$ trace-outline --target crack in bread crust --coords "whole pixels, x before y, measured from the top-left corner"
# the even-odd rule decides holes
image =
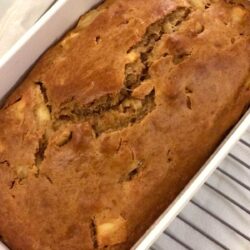
[[[88,105],[84,107],[63,108],[57,116],[54,125],[56,127],[65,122],[74,121],[72,122],[85,121],[90,123],[97,138],[103,133],[110,132],[122,129],[139,122],[144,119],[147,115],[153,111],[156,106],[155,101],[155,90],[153,86],[151,91],[141,99],[133,97],[133,91],[138,87],[142,85],[151,78],[150,73],[150,69],[152,65],[152,60],[154,56],[154,49],[156,44],[160,42],[162,37],[166,34],[170,34],[176,32],[181,24],[188,16],[190,12],[188,8],[181,7],[152,24],[147,29],[141,40],[127,51],[127,55],[131,61],[125,67],[124,86],[118,94],[104,96]]]
[[[96,227],[95,219],[93,218],[90,223],[89,228],[90,226],[91,237],[93,245],[93,247],[94,249],[98,248],[97,236],[97,232]]]
[[[37,150],[35,154],[35,166],[37,167],[38,175],[39,173],[39,167],[42,163],[45,157],[45,152],[47,148],[48,144],[48,140],[46,136],[47,135],[43,135],[41,139],[39,139],[39,144]]]
[[[51,114],[52,110],[52,106],[49,103],[48,95],[47,94],[47,90],[45,84],[43,82],[39,81],[40,82],[35,82],[35,84],[37,84],[39,86],[41,94],[43,98],[44,103],[48,109]]]

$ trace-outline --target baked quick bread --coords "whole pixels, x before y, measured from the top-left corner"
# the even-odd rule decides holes
[[[211,154],[230,128],[236,123],[250,103],[250,6],[249,1],[203,0],[110,0],[81,18],[76,28],[67,34],[65,38],[43,55],[24,81],[7,100],[0,112],[0,233],[4,242],[13,250],[73,250],[98,249],[129,249],[184,187]]]

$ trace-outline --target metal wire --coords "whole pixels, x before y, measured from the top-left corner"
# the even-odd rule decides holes
[[[242,237],[250,242],[250,237],[246,235],[227,222],[214,213],[209,210],[201,205],[197,202],[193,200],[190,201],[190,202],[199,208],[203,211],[208,214],[215,219],[233,231]]]
[[[152,246],[148,249],[153,250],[158,250]]]
[[[249,210],[239,203],[224,193],[208,183],[205,183],[206,186],[215,192],[220,195],[233,204],[248,214],[250,214],[250,210]]]
[[[196,231],[198,232],[212,242],[221,248],[225,250],[229,250],[229,248],[225,246],[225,245],[221,243],[213,237],[212,236],[208,234],[200,228],[180,215],[176,216],[183,222],[192,228]]]
[[[242,139],[240,139],[240,141],[241,143],[249,148],[250,148],[250,143],[249,143],[246,141]]]
[[[176,242],[178,243],[183,247],[188,250],[195,250],[189,246],[174,235],[169,232],[165,231],[164,230],[164,234],[171,238],[172,239]]]
[[[237,162],[241,165],[250,170],[250,166],[242,160],[233,154],[231,153],[229,153],[228,156],[232,159]]]
[[[220,172],[235,182],[247,190],[250,191],[250,186],[247,185],[236,178],[232,175],[227,172],[219,167],[218,166],[217,171],[218,171]]]

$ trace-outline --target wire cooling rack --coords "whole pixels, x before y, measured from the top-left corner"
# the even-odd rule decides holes
[[[250,159],[250,128],[241,138],[215,172],[208,180],[186,207],[165,231],[150,249],[155,250],[215,250],[219,249],[232,250],[250,250]]]

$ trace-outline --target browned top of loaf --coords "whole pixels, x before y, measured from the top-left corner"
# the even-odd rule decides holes
[[[13,250],[58,250],[103,249],[128,249],[171,202],[205,161],[250,102],[250,7],[248,1],[204,0],[111,0],[82,18],[76,27],[60,42],[44,54],[22,84],[10,97],[0,112],[0,234]]]

